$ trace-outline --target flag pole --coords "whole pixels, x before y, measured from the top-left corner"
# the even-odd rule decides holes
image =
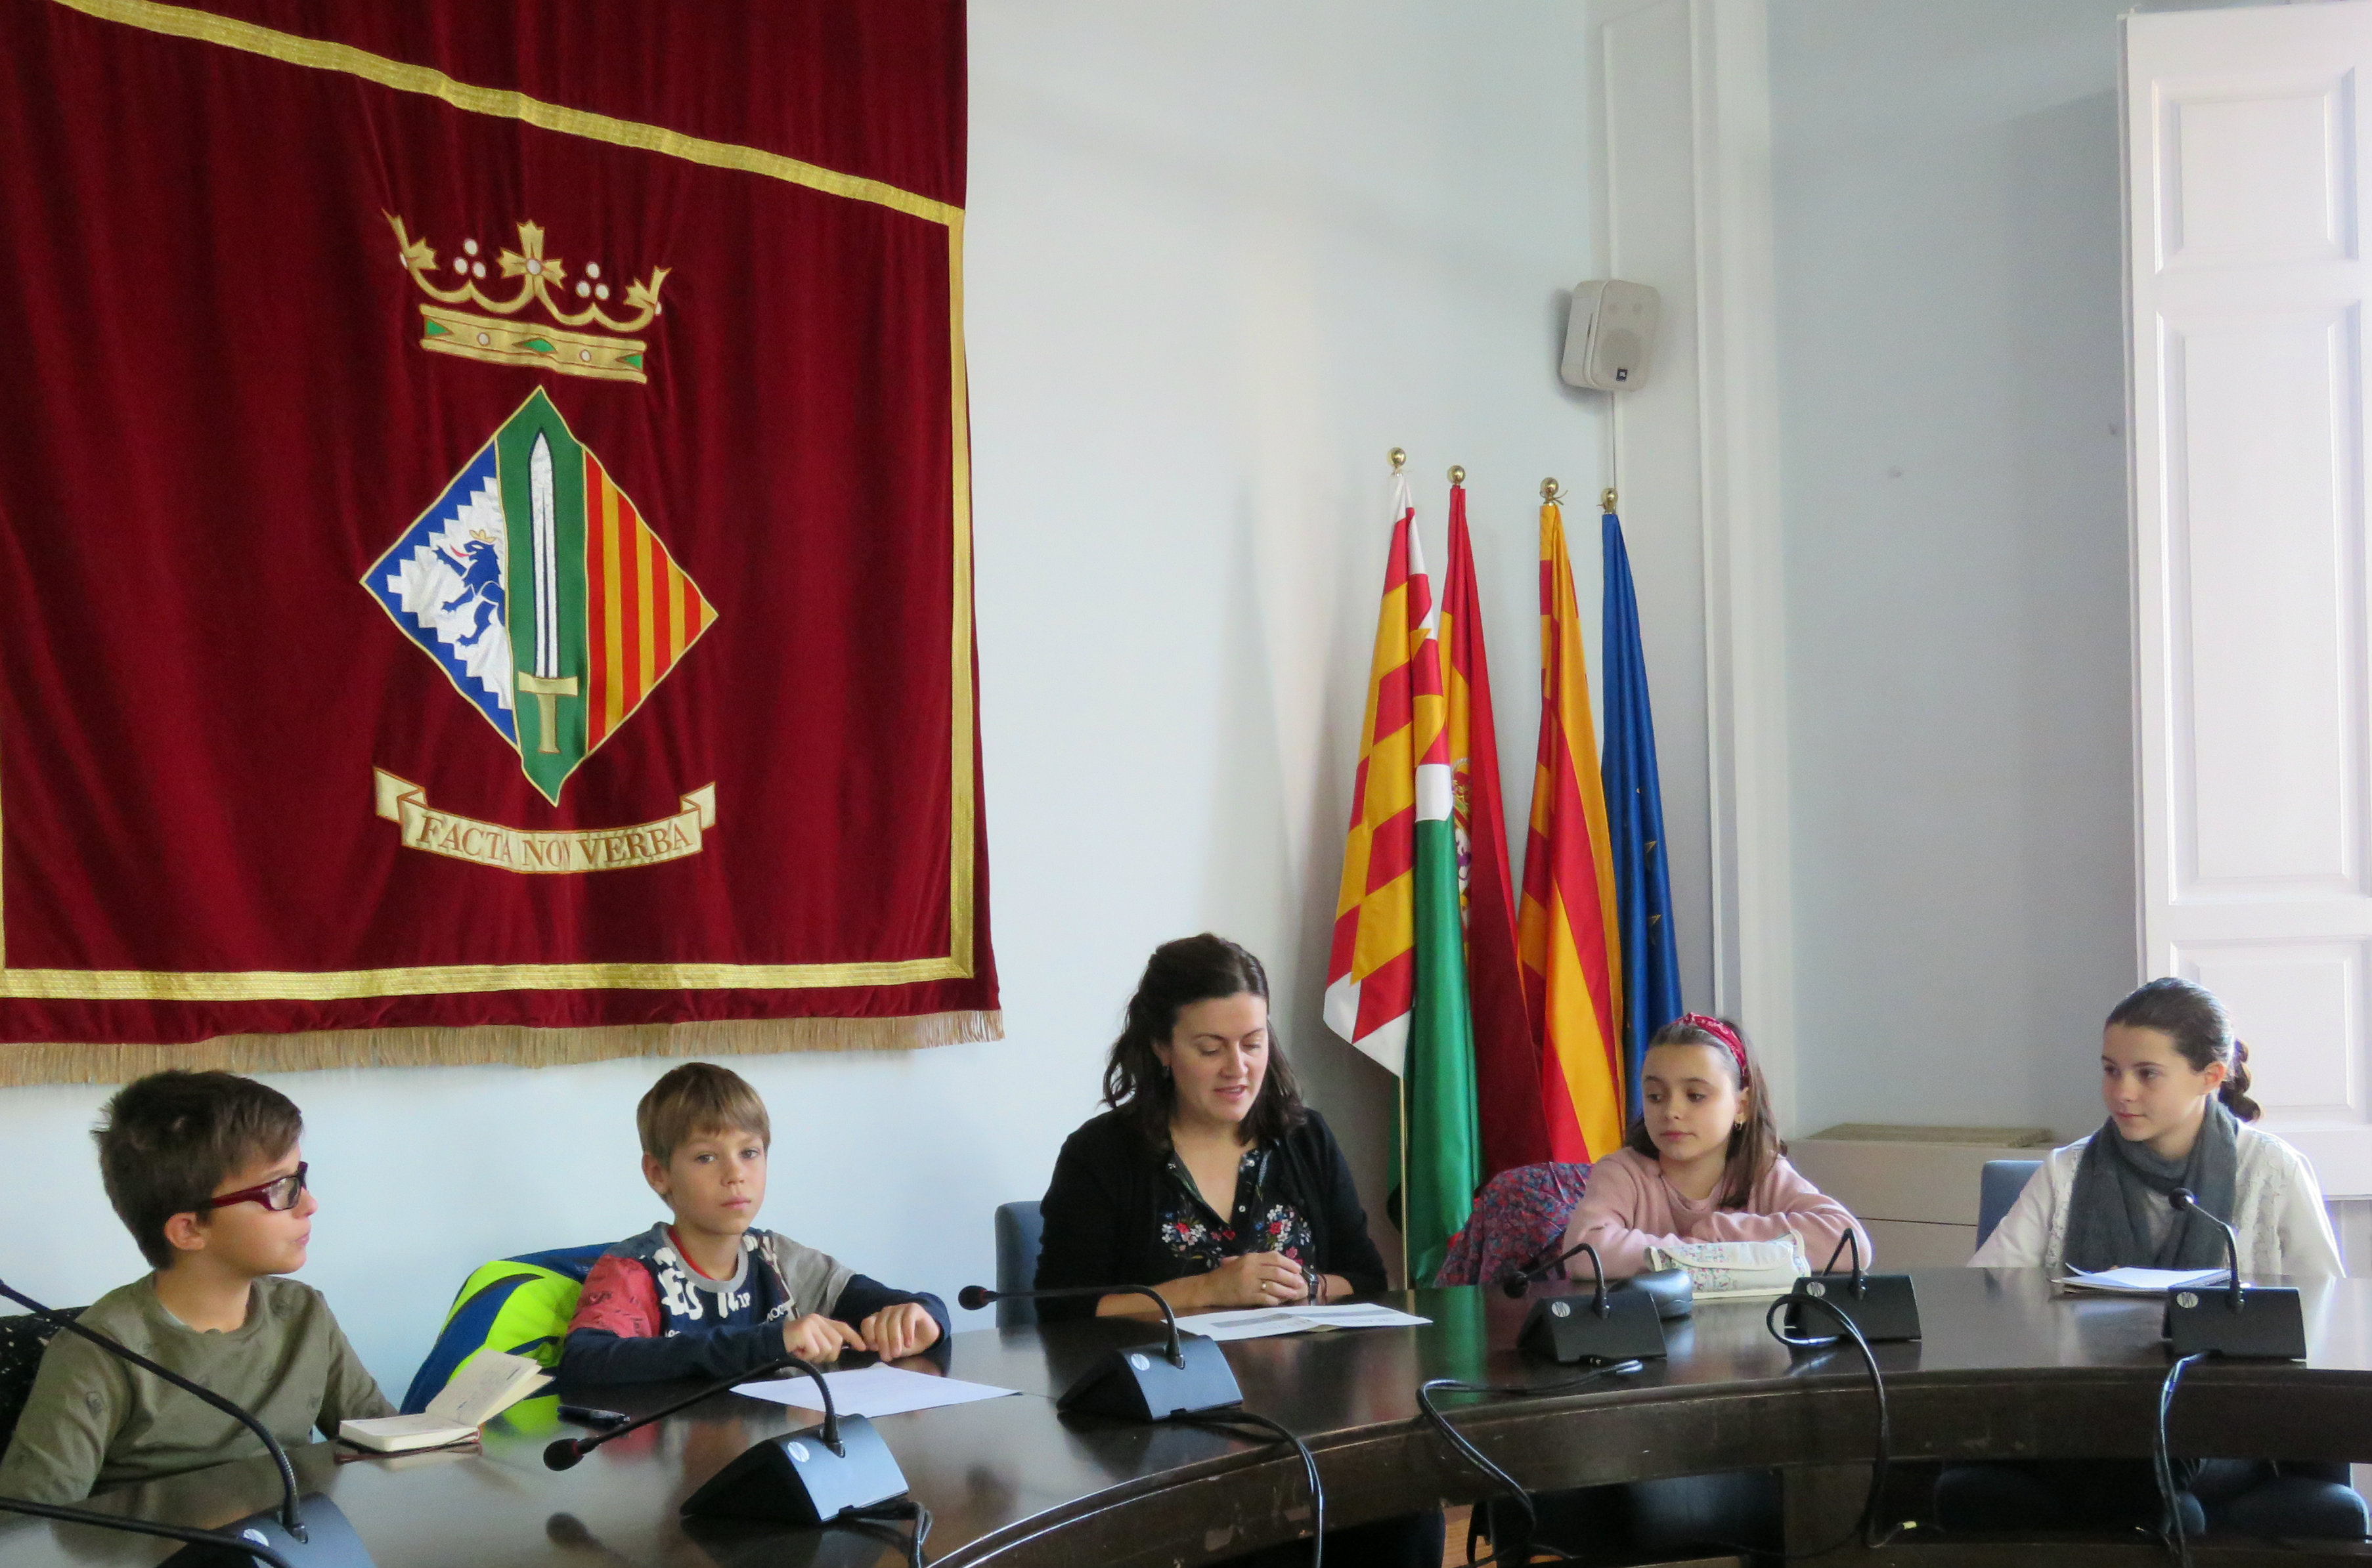
[[[1395,1117],[1398,1188],[1400,1198],[1399,1231],[1404,1288],[1415,1288],[1410,1274],[1409,1241],[1411,1194],[1408,1179],[1408,1146],[1411,1112],[1407,1063],[1404,1056],[1401,1073],[1396,1075],[1396,1098]],[[1391,473],[1395,478],[1401,476],[1407,458],[1404,448],[1395,446],[1387,453]]]

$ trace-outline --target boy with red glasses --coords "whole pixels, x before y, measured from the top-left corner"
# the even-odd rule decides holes
[[[282,1276],[303,1266],[317,1202],[307,1189],[299,1110],[278,1091],[234,1074],[171,1070],[137,1080],[112,1098],[95,1133],[107,1195],[156,1272],[101,1297],[78,1320],[250,1410],[287,1446],[308,1442],[315,1428],[333,1436],[342,1421],[395,1413],[315,1290]],[[234,1419],[74,1334],[61,1333],[49,1345],[0,1469],[0,1494],[53,1503],[76,1502],[96,1488],[137,1482],[261,1453],[261,1444]]]

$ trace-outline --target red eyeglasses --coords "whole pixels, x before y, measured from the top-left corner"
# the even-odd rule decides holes
[[[300,1163],[293,1173],[257,1186],[209,1198],[203,1206],[208,1209],[216,1209],[253,1201],[274,1212],[284,1212],[294,1208],[307,1187],[308,1163]]]

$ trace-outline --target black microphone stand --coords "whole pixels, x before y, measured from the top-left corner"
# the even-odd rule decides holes
[[[1566,1253],[1579,1252],[1588,1257],[1593,1268],[1593,1292],[1586,1312],[1576,1311],[1572,1296],[1544,1297],[1534,1301],[1516,1341],[1520,1348],[1564,1365],[1587,1360],[1611,1363],[1666,1356],[1667,1347],[1657,1302],[1646,1291],[1609,1291],[1601,1255],[1592,1243],[1583,1242]]]
[[[1787,1342],[1792,1344],[1833,1343],[1837,1336],[1820,1336],[1809,1316],[1815,1314],[1832,1319],[1851,1317],[1857,1336],[1872,1342],[1921,1339],[1922,1333],[1913,1283],[1909,1274],[1872,1274],[1866,1269],[1855,1228],[1849,1224],[1820,1272],[1798,1280],[1783,1299]],[[1836,1261],[1850,1249],[1852,1271],[1842,1276],[1833,1272]]]
[[[2242,1285],[2236,1230],[2227,1221],[2205,1209],[2189,1189],[2176,1189],[2169,1199],[2179,1214],[2194,1214],[2216,1225],[2225,1235],[2230,1275],[2227,1289],[2212,1296],[2194,1290],[2178,1289],[2169,1293],[2163,1330],[2177,1359],[2207,1353],[2237,1357],[2300,1360],[2308,1355],[2300,1294],[2295,1286]]]
[[[1597,1255],[1591,1243],[1585,1241],[1575,1245],[1543,1261],[1537,1261],[1526,1267],[1509,1271],[1501,1276],[1499,1283],[1504,1294],[1510,1298],[1520,1298],[1530,1284],[1546,1277],[1551,1271],[1585,1250],[1590,1251],[1594,1259]]]
[[[237,1551],[276,1568],[292,1568],[286,1558],[268,1545],[230,1533],[163,1524],[76,1507],[0,1497],[0,1512],[7,1512]]]
[[[1170,1304],[1153,1288],[1134,1283],[1002,1292],[973,1284],[959,1292],[958,1304],[971,1311],[999,1299],[1057,1299],[1133,1294],[1150,1297],[1159,1308],[1167,1332],[1164,1346],[1117,1348],[1096,1360],[1056,1401],[1058,1410],[1104,1415],[1130,1421],[1157,1421],[1241,1404],[1242,1396],[1230,1366],[1216,1342],[1203,1336],[1180,1333]]]
[[[1166,1357],[1173,1365],[1182,1369],[1186,1365],[1175,1314],[1170,1303],[1152,1287],[1132,1284],[1060,1288],[1022,1292],[995,1291],[977,1284],[963,1287],[958,1294],[958,1305],[965,1310],[978,1310],[995,1301],[1005,1299],[1057,1299],[1133,1293],[1151,1300],[1158,1309],[1167,1331]]]
[[[284,1501],[278,1516],[280,1524],[296,1541],[303,1543],[309,1539],[298,1511],[298,1490],[293,1466],[283,1446],[258,1418],[234,1402],[129,1349],[110,1337],[84,1326],[72,1318],[41,1304],[0,1282],[0,1295],[15,1302],[42,1319],[93,1342],[112,1354],[148,1372],[237,1419],[260,1439],[275,1462],[284,1486]]]
[[[826,1417],[823,1439],[837,1456],[843,1453],[837,1417],[829,1388],[818,1369],[803,1359],[786,1354],[751,1368],[711,1382],[664,1407],[588,1437],[558,1439],[547,1446],[542,1457],[548,1469],[561,1471],[572,1468],[586,1456],[615,1438],[644,1427],[745,1382],[762,1380],[783,1371],[796,1369],[813,1378],[820,1390]]]

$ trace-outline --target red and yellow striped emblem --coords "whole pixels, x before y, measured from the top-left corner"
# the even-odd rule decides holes
[[[716,618],[716,613],[588,448],[584,454],[587,514],[587,625],[590,664],[586,696],[588,753],[617,730]]]

